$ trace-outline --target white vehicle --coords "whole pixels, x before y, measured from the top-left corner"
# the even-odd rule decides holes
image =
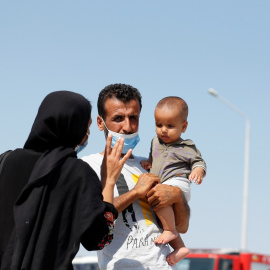
[[[98,264],[98,260],[97,256],[84,256],[82,257],[75,257],[72,263],[73,265],[74,270],[99,270]]]

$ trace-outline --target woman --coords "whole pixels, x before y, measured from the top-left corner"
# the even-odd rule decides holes
[[[88,250],[101,249],[112,240],[113,221],[117,216],[117,212],[113,205],[113,188],[124,163],[130,155],[130,153],[120,160],[123,141],[119,140],[117,146],[110,150],[111,136],[107,141],[102,174],[102,187],[96,174],[88,164],[78,159],[76,152],[86,146],[91,122],[91,105],[82,95],[68,91],[58,91],[50,94],[44,99],[39,109],[31,131],[23,149],[17,149],[9,154],[3,165],[0,177],[0,258],[1,270],[8,269],[42,269],[46,270],[59,269],[73,269],[72,261],[78,251],[80,243]]]

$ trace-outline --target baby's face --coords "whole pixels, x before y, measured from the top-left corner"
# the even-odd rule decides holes
[[[162,107],[164,108],[156,108],[155,113],[156,129],[156,133],[159,138],[167,144],[173,143],[179,139],[182,133],[184,133],[187,127],[188,123],[181,115],[178,109],[174,108]]]

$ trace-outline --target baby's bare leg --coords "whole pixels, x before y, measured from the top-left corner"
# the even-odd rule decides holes
[[[166,259],[169,265],[173,266],[174,265],[181,260],[186,257],[189,253],[189,249],[185,247],[185,246],[182,239],[181,238],[179,234],[178,237],[170,242],[171,247],[175,250],[169,254]]]
[[[178,235],[178,233],[175,227],[175,221],[174,214],[173,210],[171,206],[167,206],[169,207],[166,207],[159,209],[156,213],[160,220],[163,226],[163,232],[154,242],[158,244],[165,244],[171,241],[177,237]]]

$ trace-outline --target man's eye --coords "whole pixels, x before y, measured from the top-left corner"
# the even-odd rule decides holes
[[[130,116],[130,120],[134,120],[132,121],[136,120],[137,122],[138,118],[137,116]]]
[[[123,117],[119,116],[118,116],[113,119],[115,122],[119,122],[123,121]]]

